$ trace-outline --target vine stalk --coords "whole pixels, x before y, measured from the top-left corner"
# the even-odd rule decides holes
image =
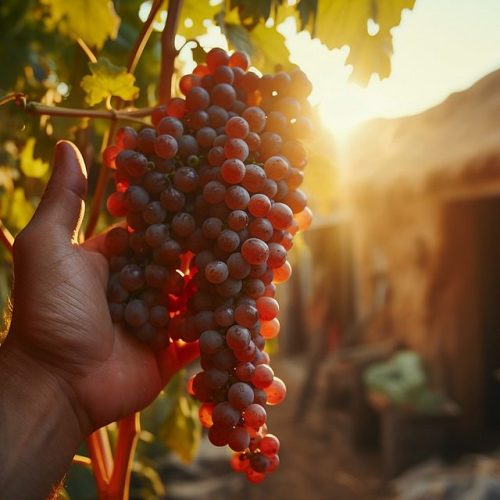
[[[174,63],[178,52],[175,47],[175,36],[177,29],[183,2],[182,0],[169,0],[167,20],[162,35],[162,51],[159,90],[159,100],[160,104],[166,104],[171,97],[172,81],[174,70]]]
[[[0,241],[9,253],[12,253],[14,238],[13,236],[8,229],[0,219]]]

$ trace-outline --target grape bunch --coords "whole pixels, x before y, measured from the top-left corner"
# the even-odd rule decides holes
[[[306,195],[299,189],[308,157],[301,141],[311,133],[310,107],[307,99],[312,87],[302,70],[260,76],[248,70],[249,56],[239,51],[231,55],[216,47],[207,53],[206,62],[198,65],[191,74],[181,77],[179,84],[183,97],[175,97],[154,109],[152,117],[153,126],[138,131],[126,126],[117,132],[115,143],[104,151],[104,163],[114,170],[116,190],[108,197],[107,207],[112,216],[125,217],[127,223],[108,232],[106,242],[110,271],[108,298],[112,321],[122,324],[139,339],[161,349],[171,341],[199,342],[201,371],[190,380],[187,390],[201,402],[199,414],[203,426],[207,427],[209,440],[216,446],[228,445],[235,452],[231,461],[232,469],[244,472],[250,481],[257,483],[278,466],[279,439],[267,432],[265,406],[281,403],[287,391],[282,380],[275,376],[264,348],[266,340],[276,337],[280,330],[278,302],[275,298],[276,285],[290,278],[291,267],[286,258],[295,234],[311,223],[311,212],[306,206]]]

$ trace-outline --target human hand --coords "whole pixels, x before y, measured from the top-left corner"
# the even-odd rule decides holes
[[[13,316],[8,338],[0,353],[5,349],[18,363],[28,365],[48,376],[60,390],[61,397],[67,398],[75,412],[83,438],[95,429],[143,408],[154,399],[172,375],[198,354],[197,345],[188,344],[181,347],[175,344],[159,353],[124,332],[121,327],[111,322],[106,295],[108,264],[103,254],[104,234],[79,245],[76,241],[83,213],[87,183],[85,167],[79,152],[71,143],[61,142],[56,146],[54,171],[42,200],[32,220],[16,239],[14,246],[14,269]]]

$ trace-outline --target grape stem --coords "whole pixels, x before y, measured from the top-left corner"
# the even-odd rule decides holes
[[[182,7],[182,0],[169,0],[168,7],[168,14],[164,30],[163,30],[161,42],[162,49],[159,91],[159,101],[161,105],[167,103],[171,96],[172,79],[174,70],[174,62],[178,52],[175,47],[175,37]]]
[[[0,221],[0,241],[9,253],[12,253],[14,238],[13,236],[6,226],[5,226],[1,220]]]

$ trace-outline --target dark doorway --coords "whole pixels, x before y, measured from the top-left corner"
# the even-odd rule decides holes
[[[483,356],[484,370],[483,374],[484,392],[483,414],[485,431],[500,431],[500,198],[493,198],[479,201],[475,204],[478,250],[477,254],[479,275],[479,305],[480,323],[483,345]]]

